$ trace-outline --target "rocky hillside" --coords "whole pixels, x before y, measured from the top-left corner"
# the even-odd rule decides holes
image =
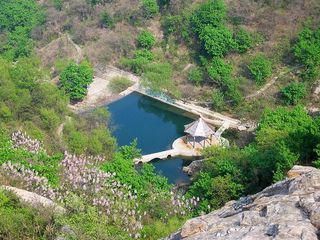
[[[254,195],[242,198],[237,201],[232,201],[226,204],[224,207],[209,214],[188,220],[179,232],[169,237],[168,240],[185,239],[191,240],[202,239],[222,239],[226,240],[241,239],[251,240],[258,239],[262,240],[267,239],[291,239],[289,240],[299,239],[308,240],[319,239],[320,219],[320,170],[310,167],[294,166],[288,173],[288,178],[269,187]]]

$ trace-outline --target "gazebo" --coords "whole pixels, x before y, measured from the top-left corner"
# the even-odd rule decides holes
[[[187,145],[189,142],[190,138],[193,143],[192,146],[194,149],[196,146],[196,144],[198,144],[202,147],[206,147],[206,142],[209,141],[209,145],[212,145],[212,141],[214,140],[218,142],[218,139],[216,139],[215,133],[213,129],[200,117],[199,119],[191,123],[184,126],[185,128],[184,132],[187,134],[186,137]]]

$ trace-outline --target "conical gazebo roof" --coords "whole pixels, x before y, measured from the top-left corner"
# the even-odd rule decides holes
[[[185,127],[185,131],[184,132],[189,134],[194,137],[209,137],[209,136],[214,134],[215,133],[202,118],[199,118],[199,119],[191,123],[184,126]]]

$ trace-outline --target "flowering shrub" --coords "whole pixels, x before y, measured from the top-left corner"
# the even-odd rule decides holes
[[[163,236],[160,229],[165,227],[175,218],[175,224],[179,224],[192,213],[198,202],[195,198],[187,199],[180,195],[169,190],[173,187],[167,183],[166,179],[155,174],[152,165],[144,165],[138,172],[131,159],[141,153],[133,146],[122,147],[115,157],[115,161],[109,163],[101,156],[72,155],[66,152],[59,164],[55,165],[55,171],[43,171],[43,167],[50,163],[52,159],[43,150],[39,141],[30,139],[25,133],[17,132],[12,135],[13,149],[20,149],[31,150],[30,155],[25,156],[31,160],[22,161],[22,159],[13,163],[9,160],[0,166],[0,175],[2,184],[13,185],[33,192],[61,203],[69,210],[69,214],[60,223],[70,225],[89,238],[97,237],[85,232],[76,225],[82,224],[78,220],[88,218],[88,221],[94,221],[90,216],[97,219],[101,218],[100,226],[106,225],[118,229],[114,234],[124,233],[133,238],[153,238],[152,233],[153,226],[160,223],[159,236]],[[53,173],[57,183],[53,184],[47,180]],[[92,222],[90,226],[97,232],[96,223]],[[108,231],[106,230],[99,233],[104,236]],[[48,157],[40,157],[44,154]]]
[[[21,148],[26,150],[32,153],[39,153],[40,151],[44,151],[44,149],[43,149],[40,141],[35,139],[30,138],[27,134],[20,131],[20,130],[12,133],[11,138],[13,145],[14,148]]]
[[[48,181],[47,179],[38,175],[38,173],[32,170],[26,168],[22,165],[17,163],[15,164],[10,163],[12,162],[8,162],[3,164],[0,168],[0,172],[1,176],[5,177],[6,181],[11,185],[15,185],[20,187],[51,199],[55,199],[56,194],[54,190],[49,186]]]

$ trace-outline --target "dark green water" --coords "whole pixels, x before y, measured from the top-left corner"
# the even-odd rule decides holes
[[[178,112],[178,110],[170,111],[170,106],[137,93],[133,93],[117,101],[112,103],[107,106],[109,111],[111,114],[111,127],[113,134],[117,139],[119,146],[128,145],[136,138],[138,142],[138,146],[142,151],[143,154],[147,154],[170,149],[172,144],[175,139],[184,135],[184,125],[193,121],[189,118],[184,116],[182,112]],[[168,178],[169,182],[174,184],[188,182],[189,180],[188,176],[182,172],[182,167],[189,164],[189,162],[178,158],[174,159],[162,160],[155,160],[151,162],[155,167],[157,172]]]

